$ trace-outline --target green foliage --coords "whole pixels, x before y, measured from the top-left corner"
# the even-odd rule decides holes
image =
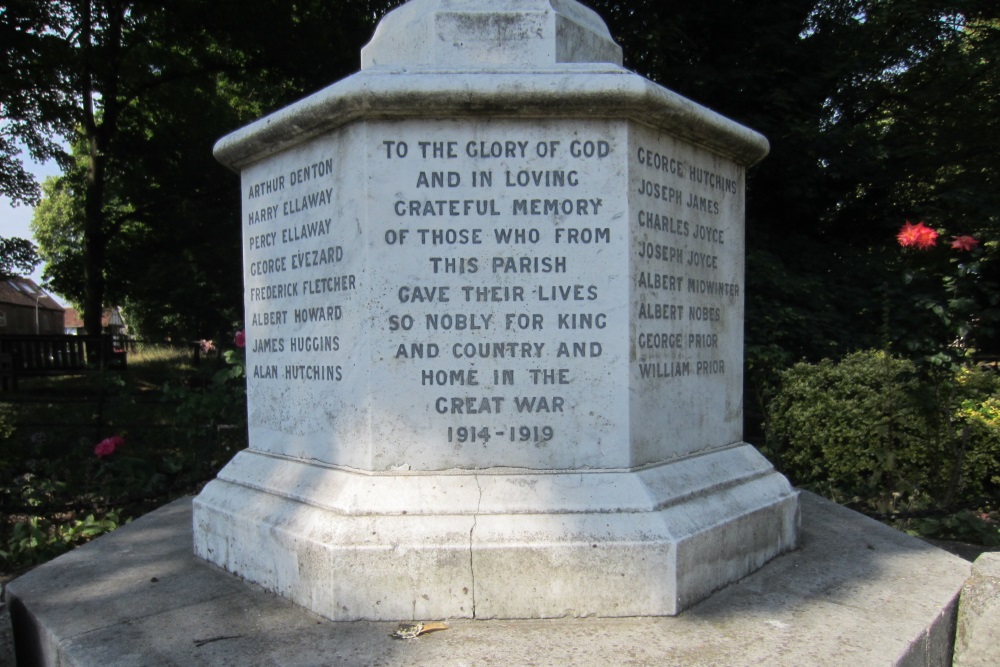
[[[13,421],[14,419],[14,413],[13,408],[10,404],[0,403],[0,442],[4,442],[11,437],[15,429]]]
[[[73,120],[62,113],[64,99],[48,85],[60,77],[65,61],[60,39],[48,29],[60,23],[68,8],[65,4],[30,0],[14,0],[4,3],[0,16],[0,42],[5,46],[0,53],[0,180],[0,192],[16,202],[34,205],[39,199],[38,185],[24,167],[20,157],[21,143],[25,146],[32,157],[39,161],[61,157],[59,143],[53,139],[62,133],[72,131]]]
[[[200,365],[181,376],[166,379],[162,386],[162,399],[175,407],[170,418],[178,454],[183,454],[176,461],[176,465],[200,471],[203,476],[224,464],[237,450],[246,446],[247,410],[245,365],[243,349],[226,349],[219,357],[217,351],[204,356]],[[149,356],[147,361],[154,362],[155,356]]]
[[[34,237],[38,240],[41,259],[45,262],[44,277],[55,292],[64,296],[74,303],[80,303],[83,298],[82,286],[75,277],[83,263],[81,233],[83,221],[82,203],[73,194],[73,179],[68,177],[49,177],[42,185],[43,198],[35,209],[31,225]]]
[[[842,502],[856,503],[878,513],[892,513],[904,508],[948,507],[956,503],[981,502],[1000,487],[1000,422],[997,418],[997,406],[1000,399],[1000,377],[994,371],[968,367],[931,377],[919,373],[915,363],[880,352],[853,352],[838,363],[826,359],[816,364],[799,363],[781,374],[779,390],[769,405],[766,452],[795,483]]]
[[[933,366],[961,366],[971,350],[992,349],[1000,327],[1000,286],[989,273],[998,245],[994,240],[968,251],[951,247],[951,234],[946,235],[942,226],[942,234],[935,246],[924,250],[906,249],[899,251],[896,269],[901,277],[895,284],[887,284],[886,340],[899,352]]]
[[[230,354],[234,363],[220,367],[218,358],[193,368],[190,351],[147,346],[130,356],[128,371],[94,378],[34,378],[23,381],[17,403],[0,403],[0,571],[11,571],[42,562],[179,496],[196,492],[236,451],[246,446],[246,406],[239,355]],[[97,444],[109,435],[122,436],[112,451],[98,457]],[[165,396],[164,385],[176,388]]]
[[[30,274],[41,261],[34,245],[31,241],[17,237],[6,238],[0,237],[0,278]]]
[[[57,522],[41,516],[31,516],[24,520],[16,522],[4,545],[0,545],[0,571],[13,571],[45,562],[95,538],[119,528],[119,518],[116,512],[106,512],[99,520],[91,513],[83,519],[66,522]]]
[[[932,517],[916,519],[904,523],[901,527],[911,534],[939,539],[954,540],[991,547],[1000,547],[1000,523],[994,520],[987,514],[970,510],[963,510],[940,518]]]
[[[0,523],[0,571],[14,571],[46,561],[118,527],[121,522],[117,511],[106,511],[88,514],[80,520],[73,511],[52,511],[52,507],[72,492],[73,483],[60,469],[60,465],[56,462],[34,459],[24,460],[11,450],[13,429],[9,427],[0,431],[0,456],[6,474],[0,475],[0,506],[15,509],[5,517],[6,526]],[[69,465],[78,466],[76,461]]]
[[[926,468],[922,464],[925,430],[916,407],[908,397],[916,386],[914,364],[880,353],[855,353],[838,363],[828,360],[815,364],[799,363],[781,375],[781,389],[769,406],[769,426],[767,451],[796,483],[803,486],[828,485],[849,499],[858,495],[886,497],[908,486],[913,488],[927,479],[913,480],[906,478],[911,470],[923,475]]]
[[[245,423],[245,388],[241,388],[238,383],[219,380],[229,374],[224,369],[199,387],[168,385],[163,389],[166,399],[178,402],[175,425],[187,442],[193,443],[198,442],[204,443],[209,440],[220,437],[222,430],[232,429],[240,436],[241,425]]]
[[[204,369],[195,382],[182,385],[167,385],[164,389],[165,398],[178,401],[177,418],[181,424],[200,430],[202,426],[229,423],[239,418],[241,408],[245,408],[245,372],[243,363],[235,352],[230,350],[224,354],[225,366],[217,368],[210,366]]]

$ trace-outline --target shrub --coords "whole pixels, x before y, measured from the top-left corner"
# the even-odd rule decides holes
[[[32,516],[16,523],[5,544],[0,544],[0,565],[5,571],[23,568],[44,562],[119,527],[119,518],[115,512],[108,512],[100,519],[96,519],[94,514],[90,514],[81,520],[71,520],[67,522],[56,522],[40,516]]]
[[[856,352],[837,362],[825,360],[817,364],[799,363],[782,374],[778,392],[769,405],[765,451],[794,483],[823,494],[839,502],[858,503],[882,514],[901,509],[977,502],[1000,485],[1000,377],[995,372],[973,368],[942,372],[932,379],[919,373],[914,363],[877,351]]]
[[[953,415],[954,427],[958,436],[957,443],[962,448],[959,453],[964,459],[962,484],[967,494],[980,495],[1000,488],[1000,374],[980,369],[963,369],[957,378],[958,394]]]

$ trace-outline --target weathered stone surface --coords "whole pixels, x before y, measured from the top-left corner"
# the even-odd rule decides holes
[[[755,449],[741,442],[745,172],[768,150],[764,138],[619,67],[604,23],[576,2],[415,0],[386,17],[366,53],[363,71],[220,141],[215,155],[242,174],[250,449],[237,457],[195,501],[196,553],[332,618],[627,616],[673,614],[797,545],[798,495]]]
[[[190,500],[177,501],[30,572],[10,584],[22,665],[94,667],[146,667],[150,665],[262,666],[371,665],[453,666],[490,664],[684,666],[855,667],[859,665],[942,667],[948,666],[959,592],[970,569],[970,563],[809,493],[802,494],[802,548],[775,559],[756,572],[677,616],[653,618],[524,620],[450,620],[450,629],[405,642],[389,638],[396,622],[332,622],[203,562],[192,554]],[[546,586],[545,580],[520,585]]]
[[[439,475],[367,476],[243,453],[195,501],[195,544],[201,556],[331,618],[340,620],[438,617],[499,618],[673,614],[719,588],[719,579],[736,580],[775,556],[775,545],[788,545],[797,530],[797,498],[752,447],[744,446],[634,473],[609,471],[580,474],[505,474],[491,472]]]
[[[668,134],[684,136],[687,140],[749,167],[764,158],[770,147],[765,137],[623,68],[602,64],[582,64],[553,71],[492,72],[488,74],[419,69],[400,74],[378,70],[362,71],[220,139],[215,148],[216,159],[237,171],[275,154],[361,119],[428,118],[581,118],[586,119],[614,117],[636,121]]]
[[[497,68],[520,69],[581,62],[605,62],[622,65],[622,52],[597,14],[576,2],[561,0],[526,0],[499,2],[492,0],[412,0],[384,18],[369,44],[362,51],[361,68],[385,67],[405,70],[419,68],[488,70]]]
[[[0,667],[15,667],[15,662],[14,645],[5,584],[0,584]]]
[[[988,552],[981,555],[973,564],[972,575],[963,588],[959,607],[954,660],[955,667],[986,667],[1000,664],[1000,552]]]

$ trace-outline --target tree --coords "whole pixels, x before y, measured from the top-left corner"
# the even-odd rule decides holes
[[[40,162],[55,158],[61,161],[65,156],[55,138],[73,133],[75,121],[66,111],[62,89],[53,83],[62,75],[65,59],[65,42],[55,28],[63,24],[63,7],[56,3],[15,0],[0,7],[0,43],[5,44],[0,59],[0,192],[18,203],[34,204],[38,201],[39,189],[33,178],[25,169],[21,161],[19,143],[23,143],[33,158]]]
[[[834,206],[824,211],[825,227],[847,231],[855,248],[866,251],[876,292],[881,291],[884,318],[883,341],[902,353],[928,355],[932,349],[953,348],[957,335],[982,352],[997,352],[998,311],[1000,192],[996,186],[996,156],[1000,150],[1000,96],[997,92],[1000,81],[1000,9],[994,3],[960,2],[924,3],[899,2],[892,13],[878,3],[866,3],[861,28],[878,49],[866,48],[867,75],[841,84],[831,98],[831,118],[841,149],[828,154],[826,172],[835,178],[841,194]],[[893,237],[905,220],[924,221],[942,233],[945,246],[959,235],[973,235],[980,247],[962,260],[927,264],[904,283],[904,264]],[[956,308],[967,313],[966,321],[976,321],[973,331],[964,332],[955,322]]]
[[[748,173],[747,211],[746,408],[750,428],[761,419],[760,405],[782,369],[801,359],[841,358],[855,349],[891,347],[912,354],[901,332],[933,333],[939,347],[950,341],[930,308],[942,303],[947,282],[938,275],[936,298],[916,307],[911,284],[906,286],[895,236],[905,219],[923,220],[952,234],[971,233],[982,241],[975,309],[986,347],[990,335],[986,324],[996,316],[1000,264],[997,223],[1000,191],[996,184],[998,68],[997,3],[972,0],[795,0],[755,1],[707,0],[695,6],[678,2],[591,0],[623,48],[628,67],[688,97],[765,134],[772,147],[768,157]]]
[[[35,246],[31,241],[17,237],[4,238],[0,236],[0,278],[5,278],[30,274],[40,262]]]
[[[31,110],[43,90],[60,99],[73,155],[63,155],[66,175],[51,191],[75,201],[72,206],[61,204],[38,216],[44,256],[53,263],[52,277],[63,293],[80,299],[87,328],[96,327],[105,300],[129,304],[148,329],[205,336],[240,318],[240,221],[237,179],[211,159],[211,146],[220,135],[356,69],[359,48],[378,19],[374,2],[343,5],[315,0],[293,4],[273,1],[197,0],[169,4],[137,0],[64,1],[44,3],[52,10],[21,37],[40,53],[36,77],[24,77],[23,108]],[[40,66],[53,63],[56,51],[65,59],[53,73]],[[49,34],[61,36],[55,43],[46,40]]]
[[[802,357],[814,359],[885,344],[884,314],[902,309],[906,295],[885,285],[899,268],[894,234],[909,217],[995,240],[998,189],[993,181],[997,139],[997,26],[995,4],[968,0],[783,0],[748,2],[708,0],[695,6],[678,2],[591,0],[625,50],[627,67],[766,134],[772,154],[748,176],[747,358],[772,371]],[[358,52],[381,14],[399,2],[196,0],[175,3],[66,1],[17,3],[19,19],[0,17],[5,32],[21,39],[19,67],[4,76],[26,92],[0,91],[0,100],[19,99],[10,109],[33,110],[39,119],[52,117],[51,108],[66,112],[58,127],[72,136],[80,167],[69,159],[66,188],[78,202],[75,263],[82,301],[94,303],[97,291],[129,303],[176,329],[221,325],[217,313],[239,314],[239,223],[236,179],[211,162],[210,145],[217,136],[357,70]],[[996,244],[984,243],[983,276],[997,272]]]
[[[8,121],[4,130],[24,140],[33,151],[57,152],[43,137],[53,132],[84,147],[83,214],[82,253],[84,284],[82,304],[85,326],[91,331],[99,331],[105,293],[104,270],[108,243],[116,234],[120,223],[105,216],[108,159],[121,139],[119,125],[132,107],[131,102],[171,73],[170,48],[163,48],[163,32],[170,33],[172,12],[165,12],[152,3],[126,0],[85,0],[74,2],[20,0],[10,3],[2,18],[2,31],[17,45],[4,72],[4,114]],[[150,26],[149,30],[137,30],[139,26]],[[63,165],[70,161],[62,154]],[[10,163],[9,150],[5,162]]]
[[[42,197],[35,210],[31,225],[34,237],[38,240],[40,259],[46,264],[42,275],[53,291],[65,297],[74,304],[79,304],[83,297],[82,286],[76,277],[82,264],[82,246],[80,239],[83,212],[79,201],[74,197],[71,177],[48,177],[41,186]]]

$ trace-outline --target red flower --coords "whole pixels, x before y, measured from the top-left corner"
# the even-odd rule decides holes
[[[239,348],[245,348],[246,344],[246,338],[245,331],[237,331],[234,337],[234,344]]]
[[[955,237],[951,244],[951,248],[965,251],[969,251],[979,244],[979,240],[967,235]]]
[[[105,439],[96,445],[94,452],[97,457],[101,458],[109,456],[115,452],[117,448],[125,444],[125,439],[121,436],[117,435]]]
[[[938,237],[938,233],[929,227],[923,222],[919,222],[914,225],[907,220],[896,237],[901,246],[906,247],[915,247],[921,249],[928,249],[934,246]]]

